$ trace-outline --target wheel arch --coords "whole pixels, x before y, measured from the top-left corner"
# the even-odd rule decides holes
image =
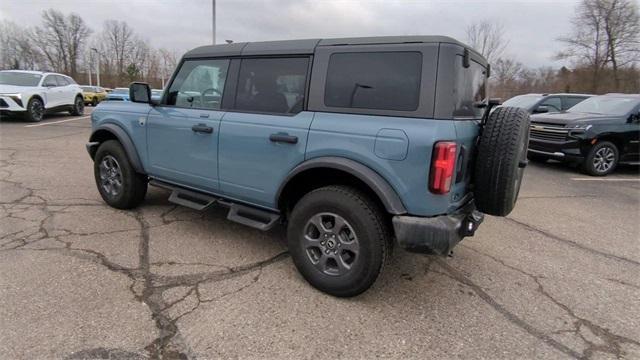
[[[354,186],[369,194],[389,213],[396,215],[408,213],[397,193],[385,179],[372,169],[356,161],[339,157],[320,157],[308,160],[295,167],[287,176],[276,193],[276,206],[284,212],[291,209],[300,198],[309,191],[322,186],[342,184]]]
[[[97,145],[89,148],[89,153],[92,159],[93,159],[100,143],[109,140],[117,140],[123,147],[135,171],[139,173],[145,173],[137,151],[131,139],[124,129],[117,125],[110,123],[109,123],[98,126],[92,133],[90,137],[90,143],[93,143]]]

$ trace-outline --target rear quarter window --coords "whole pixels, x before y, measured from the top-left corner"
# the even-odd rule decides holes
[[[487,81],[486,70],[483,66],[471,59],[468,69],[462,66],[462,56],[458,56],[460,65],[458,71],[456,71],[456,81],[454,95],[454,110],[453,114],[454,118],[462,118],[477,119],[482,117],[485,108],[477,106],[487,100],[487,92],[486,85]]]
[[[420,97],[420,91],[422,56],[421,52],[356,52],[352,53],[335,53],[330,56],[327,74],[324,98],[324,105],[328,107],[408,111],[414,111],[418,108]]]

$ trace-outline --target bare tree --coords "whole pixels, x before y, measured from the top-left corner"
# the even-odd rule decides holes
[[[80,16],[73,14],[66,16],[62,13],[53,9],[49,9],[42,13],[42,26],[35,27],[31,34],[31,38],[37,48],[46,58],[50,66],[54,69],[68,74],[74,77],[77,75],[77,67],[82,47],[91,33],[91,31]]]
[[[558,54],[557,58],[567,58],[574,59],[578,64],[587,66],[592,69],[592,80],[591,91],[598,92],[602,71],[609,63],[612,65],[616,88],[620,88],[619,67],[637,62],[640,54],[640,15],[637,4],[631,0],[583,0],[578,7],[575,16],[572,20],[573,32],[568,36],[558,39],[567,45],[566,49]]]
[[[134,46],[134,31],[126,22],[122,21],[109,20],[105,22],[102,38],[102,53],[109,54],[113,60],[108,63],[109,67],[115,68],[115,75],[118,81],[122,81],[125,75],[127,65],[127,57]]]
[[[0,69],[28,69],[32,70],[41,68],[43,60],[38,52],[34,47],[27,34],[27,29],[7,20],[0,22]]]
[[[469,25],[466,29],[466,35],[468,44],[479,52],[491,63],[500,57],[508,45],[508,41],[504,36],[504,26],[500,23],[489,19]]]

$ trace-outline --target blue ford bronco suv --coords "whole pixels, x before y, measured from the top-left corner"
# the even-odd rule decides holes
[[[229,207],[228,219],[265,231],[280,223],[287,227],[288,248],[297,269],[312,286],[335,296],[354,296],[367,290],[377,279],[394,243],[411,252],[447,255],[463,237],[473,235],[486,214],[505,216],[515,205],[527,159],[529,116],[525,110],[502,106],[488,115],[493,102],[485,94],[490,65],[477,52],[451,38],[439,36],[384,37],[295,40],[203,46],[185,53],[160,100],[152,100],[149,85],[135,82],[130,86],[130,102],[104,102],[92,114],[92,132],[87,148],[94,163],[94,174],[99,192],[106,203],[121,210],[136,207],[143,201],[149,184],[171,190],[168,201],[202,211],[215,204]]]

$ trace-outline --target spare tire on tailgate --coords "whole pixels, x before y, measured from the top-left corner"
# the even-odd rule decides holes
[[[517,199],[525,167],[527,163],[527,152],[529,137],[529,127],[530,121],[528,112],[523,109],[511,107],[498,107],[491,113],[483,129],[480,137],[474,175],[475,179],[474,194],[477,209],[487,214],[499,216],[507,216],[513,209]]]

